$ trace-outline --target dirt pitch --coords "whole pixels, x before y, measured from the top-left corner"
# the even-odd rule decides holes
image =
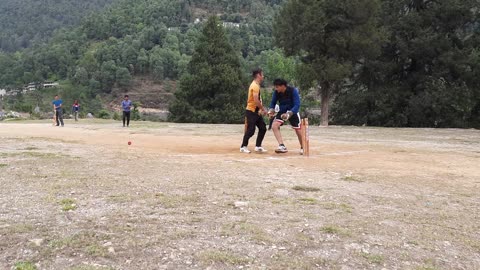
[[[244,125],[210,125],[134,122],[130,128],[121,128],[119,122],[82,120],[79,124],[67,120],[64,128],[52,127],[50,122],[0,123],[0,269],[229,269],[480,269],[480,130],[359,128],[353,127],[311,127],[311,158],[298,156],[298,143],[292,130],[282,129],[290,152],[281,156],[272,152],[276,144],[272,132],[267,133],[264,146],[271,151],[266,154],[242,154],[238,151]]]

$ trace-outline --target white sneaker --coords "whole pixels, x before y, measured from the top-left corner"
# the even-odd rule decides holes
[[[274,151],[277,153],[286,153],[288,152],[287,148],[283,145],[281,145]]]
[[[304,155],[304,149],[302,147],[300,150],[300,155]]]
[[[251,151],[250,152],[246,146],[243,147],[241,147],[240,150],[241,153],[250,153]]]
[[[261,147],[255,147],[255,152],[258,153],[263,153],[267,152],[267,150],[260,146]]]

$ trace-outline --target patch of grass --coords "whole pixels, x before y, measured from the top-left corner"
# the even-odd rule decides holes
[[[384,262],[385,258],[384,259],[383,255],[377,254],[371,254],[363,252],[362,253],[362,257],[364,257],[369,263],[374,264],[382,264]]]
[[[9,166],[6,164],[0,163],[0,168],[3,168]]]
[[[83,251],[87,253],[98,254],[102,253],[100,244],[102,243],[110,238],[108,235],[104,235],[100,234],[90,231],[84,231],[73,235],[59,239],[51,240],[48,244],[49,248],[53,249],[54,253],[58,253],[58,250],[62,250],[67,248],[72,249],[78,252],[82,252]]]
[[[317,204],[317,200],[313,198],[299,198],[298,201],[304,204],[311,205]]]
[[[294,257],[286,255],[280,254],[282,255],[276,255],[272,257],[271,265],[270,263],[266,269],[284,269],[299,270],[322,269],[336,269],[334,268],[328,267],[328,262],[324,259],[320,258],[316,258],[301,256],[296,256]]]
[[[108,201],[114,203],[122,203],[131,202],[133,200],[131,196],[127,194],[115,194],[117,195],[112,195],[108,196]]]
[[[417,241],[413,240],[409,241],[407,241],[407,244],[415,246],[418,246],[419,244]]]
[[[35,150],[39,150],[39,148],[32,146],[28,146],[30,147],[26,147],[24,150],[30,151]]]
[[[13,269],[16,270],[36,270],[37,268],[33,263],[29,262],[16,262]]]
[[[189,203],[195,203],[199,201],[200,199],[198,195],[166,195],[162,193],[159,193],[155,194],[154,199],[155,203],[160,204],[162,207],[167,208],[174,208],[187,205]]]
[[[331,210],[333,210],[338,209],[348,213],[352,213],[353,209],[353,208],[351,205],[344,203],[326,202],[321,204],[324,209]]]
[[[294,186],[292,189],[296,191],[311,192],[317,192],[321,190],[319,188],[304,186]]]
[[[60,202],[61,207],[62,205],[62,211],[71,211],[76,209],[78,207],[73,199],[65,198],[67,199],[62,199]]]
[[[199,261],[203,263],[201,264],[208,265],[214,264],[221,263],[219,264],[239,265],[243,265],[247,264],[251,261],[248,257],[242,256],[235,254],[234,253],[229,251],[213,250],[208,250],[201,252],[198,256]]]
[[[352,182],[364,182],[364,181],[357,177],[352,175],[347,175],[342,178],[343,181]]]
[[[85,251],[88,255],[96,257],[106,257],[106,256],[108,253],[108,249],[95,243],[91,245],[90,245],[85,248]]]
[[[71,270],[113,270],[116,268],[104,266],[97,266],[84,265],[80,266],[76,266],[68,269]]]
[[[347,230],[342,228],[335,225],[327,225],[329,226],[324,226],[320,228],[321,231],[328,234],[332,234],[340,236],[349,236],[351,235]]]
[[[21,223],[23,224],[14,224],[10,226],[1,228],[0,230],[0,234],[3,234],[4,232],[7,234],[14,234],[18,233],[19,234],[32,232],[34,229],[35,228],[31,225]]]
[[[426,265],[428,266],[420,266],[415,268],[415,270],[437,270],[440,268],[435,268],[437,267]]]
[[[245,235],[245,234],[249,235],[252,240],[258,243],[272,243],[273,241],[272,237],[262,228],[254,224],[249,223],[243,220],[242,222],[230,224],[226,224],[222,226],[221,233],[222,236],[226,236]]]

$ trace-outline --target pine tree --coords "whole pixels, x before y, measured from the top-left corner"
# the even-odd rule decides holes
[[[242,79],[241,66],[238,57],[229,43],[224,30],[217,17],[210,17],[206,23],[199,38],[193,55],[187,69],[187,74],[182,77],[180,81],[180,86],[175,95],[176,98],[170,106],[170,120],[177,122],[214,123],[237,123],[242,120],[242,88]]]

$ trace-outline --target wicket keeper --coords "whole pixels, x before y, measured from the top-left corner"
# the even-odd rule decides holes
[[[300,101],[300,97],[298,89],[288,85],[284,79],[275,79],[274,84],[275,90],[272,94],[272,98],[269,111],[268,112],[269,117],[275,117],[272,127],[274,135],[279,145],[275,152],[278,153],[287,153],[288,151],[283,141],[280,131],[280,127],[287,121],[288,121],[296,133],[301,147],[300,154],[303,154],[301,128],[301,121],[299,111],[301,102]],[[276,114],[274,108],[278,101],[280,110]]]

